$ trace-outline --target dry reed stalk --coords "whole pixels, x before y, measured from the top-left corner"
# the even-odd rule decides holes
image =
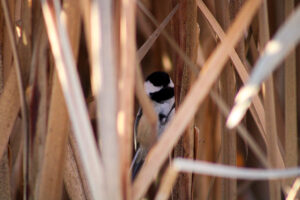
[[[1,138],[0,141],[0,160],[4,154],[6,150],[8,141],[14,125],[14,123],[20,108],[20,101],[17,82],[17,76],[15,70],[15,68],[12,68],[11,70],[8,78],[3,89],[3,93],[0,96],[0,114],[1,112],[0,119]]]
[[[146,18],[146,17],[139,8],[138,10],[137,8],[136,13],[137,29],[137,30],[142,32],[142,33],[145,38],[149,38],[153,31],[153,30]]]
[[[241,138],[245,141],[245,143],[249,144],[249,146],[258,159],[265,168],[270,167],[270,165],[267,161],[267,158],[263,151],[259,146],[248,132],[246,128],[242,125],[240,123],[237,127],[238,134],[239,134]],[[210,94],[211,97],[217,105],[221,112],[225,117],[227,117],[229,113],[229,106],[226,105],[226,104],[215,92],[211,91]]]
[[[223,164],[231,165],[236,166],[237,147],[236,134],[236,130],[232,130],[226,129],[225,124],[225,118],[221,116],[221,159]],[[235,92],[236,88],[236,81],[235,72],[233,67],[230,62],[227,62],[220,76],[219,85],[220,94],[228,106],[232,106],[234,99]],[[227,30],[230,24],[229,7],[229,2],[225,0],[220,2],[216,6],[216,17],[220,23],[221,27],[225,30]],[[233,200],[237,199],[237,180],[231,179],[221,179],[221,192],[224,200]]]
[[[178,12],[174,17],[173,24],[173,34],[176,41],[179,47],[184,53],[192,63],[196,63],[197,57],[198,38],[197,15],[197,6],[195,0],[180,0],[180,8]],[[174,83],[176,87],[174,88],[175,92],[175,97],[176,107],[177,109],[179,104],[183,101],[195,79],[195,75],[192,70],[179,54],[173,58],[174,68],[175,81]],[[174,148],[174,157],[179,157],[194,158],[194,119],[191,119],[186,128],[182,138],[178,142],[178,143]],[[192,199],[192,174],[180,174],[174,187],[172,198],[177,199]]]
[[[163,30],[167,25],[177,11],[179,7],[179,4],[177,4],[164,20],[162,22],[154,32],[150,35],[145,43],[138,49],[137,56],[139,62],[141,61],[149,50],[160,35]]]
[[[180,48],[172,37],[164,30],[162,30],[162,33],[161,33],[167,41],[171,47],[171,48],[175,50],[175,52],[179,54],[180,56],[184,61],[186,63],[190,66],[194,73],[197,73],[198,71],[198,66],[196,66],[196,64],[192,62],[191,61]],[[159,23],[157,21],[147,8],[144,6],[142,2],[138,1],[137,4],[138,6],[143,12],[151,21],[157,28],[159,27]],[[176,4],[172,10],[175,9],[176,9],[177,4]]]
[[[255,65],[252,73],[246,85],[241,89],[237,95],[235,100],[235,104],[227,121],[227,127],[234,127],[241,119],[251,104],[252,97],[258,93],[261,84],[279,65],[279,64],[300,40],[300,28],[297,23],[300,17],[300,9],[298,6],[293,14],[289,18],[285,23],[277,32],[271,41],[269,41],[262,53],[262,55]]]
[[[101,151],[103,162],[108,199],[114,199],[118,200],[121,199],[121,186],[120,149],[117,132],[118,121],[117,120],[117,85],[116,78],[115,45],[113,41],[113,33],[114,29],[113,18],[113,6],[112,2],[103,0],[104,1],[94,1],[91,5],[91,34],[92,42],[91,46],[92,54],[92,85],[93,93],[95,96],[96,101],[98,134],[99,140],[98,141]],[[124,112],[122,117],[126,117]]]
[[[202,47],[204,58],[208,58],[216,46],[216,36],[215,34],[211,34],[211,26],[210,26],[205,18],[201,17],[202,16],[199,12],[198,21],[198,22],[200,29],[200,35],[199,40],[200,38],[200,43]],[[215,1],[208,0],[204,0],[205,5],[207,6],[212,14],[215,15]]]
[[[37,146],[36,152],[43,154],[43,146],[45,145],[45,154],[44,163],[42,167],[40,181],[40,188],[37,194],[44,199],[56,199],[61,197],[62,189],[62,177],[64,162],[64,153],[66,149],[65,147],[67,143],[68,130],[69,124],[68,115],[61,90],[59,81],[55,75],[52,88],[53,89],[52,96],[52,101],[50,107],[49,125],[46,143],[42,143],[42,147],[40,147],[40,141],[45,141],[43,133],[36,134]],[[75,11],[79,8],[74,3],[72,7],[68,5],[69,1],[64,1],[63,8],[64,6],[63,20],[66,20],[69,32],[72,47],[74,56],[77,59],[79,30],[79,17]],[[43,75],[46,71],[46,67],[42,68],[40,67],[44,60],[41,60],[43,56],[43,51],[45,47],[41,47],[40,51],[38,72],[40,76],[44,78],[40,83],[44,82],[44,86],[39,86],[40,87],[41,98],[47,98],[47,80],[47,75]],[[43,115],[47,114],[47,107],[44,99],[44,103],[40,103],[40,113],[38,116],[38,124]],[[42,157],[40,155],[39,158],[41,163]],[[43,37],[47,33],[42,32]],[[59,109],[59,113],[55,111]],[[39,72],[44,70],[44,73]],[[38,170],[38,168],[33,170]]]
[[[178,176],[178,172],[171,167],[168,167],[167,170],[164,175],[162,179],[160,188],[159,189],[156,196],[155,195],[155,200],[159,200],[168,199],[168,198],[173,187]]]
[[[93,137],[92,129],[88,119],[87,109],[85,105],[82,92],[80,89],[79,79],[75,67],[75,63],[65,29],[59,18],[60,8],[57,2],[41,0],[43,14],[51,47],[56,62],[56,66],[68,109],[70,119],[72,123],[73,129],[79,145],[80,154],[87,177],[93,198],[97,199],[100,198],[106,199],[106,191],[104,191],[104,178],[103,169]],[[83,133],[85,133],[83,137]]]
[[[228,30],[228,33],[224,41],[217,48],[213,54],[206,63],[203,68],[203,72],[201,73],[182,104],[179,108],[176,115],[159,141],[148,154],[146,163],[142,168],[133,186],[134,194],[133,199],[139,199],[143,195],[150,184],[157,174],[161,166],[176,143],[177,142],[186,126],[192,118],[195,113],[198,106],[203,100],[206,95],[208,94],[209,90],[220,73],[224,64],[228,57],[228,48],[233,48],[238,41],[249,24],[251,20],[261,3],[261,0],[255,0],[251,1],[247,1]]]
[[[135,89],[136,95],[140,105],[143,110],[143,112],[147,118],[147,119],[152,126],[155,127],[156,127],[157,119],[157,115],[155,112],[151,101],[145,92],[144,87],[144,81],[142,75],[141,69],[139,65],[138,65],[136,69],[136,82]]]
[[[46,139],[44,155],[40,178],[39,186],[38,199],[47,199],[52,200],[61,198],[62,192],[63,174],[64,162],[64,158],[65,154],[68,135],[68,126],[69,122],[67,114],[67,110],[64,99],[59,80],[55,72],[54,77],[50,107],[49,116],[47,136]]]
[[[10,180],[9,171],[10,173],[9,165],[8,154],[6,151],[5,153],[0,160],[0,199],[5,199],[10,200],[11,198],[11,193]]]
[[[16,199],[16,195],[18,190],[19,192],[21,187],[22,181],[22,165],[23,145],[23,139],[24,135],[19,133],[22,133],[21,118],[17,117],[16,121],[15,119],[14,127],[11,134],[8,148],[8,152],[10,153],[9,159],[10,165],[10,184],[11,191],[10,189],[11,195],[11,199]]]
[[[41,177],[39,193],[38,194],[40,199],[57,199],[61,198],[62,192],[62,181],[64,165],[64,158],[66,149],[68,134],[69,124],[69,120],[66,106],[65,105],[64,99],[60,84],[56,73],[54,73],[54,77],[52,89],[52,98],[50,108],[47,137],[45,147],[45,153],[43,167],[41,171]],[[77,61],[79,43],[80,23],[80,19],[78,14],[79,6],[75,3],[71,6],[69,1],[64,1],[63,7],[65,15],[62,16],[67,24],[70,41],[73,51],[74,57]]]
[[[3,47],[4,32],[3,30],[4,24],[3,15],[4,14],[0,13],[0,94],[2,93],[4,85],[4,72],[3,59],[4,61],[3,52],[4,48]]]
[[[291,189],[288,194],[286,198],[286,200],[295,200],[297,196],[298,191],[299,193],[300,185],[300,178],[297,178],[294,182]]]
[[[196,115],[195,120],[195,126],[199,128],[200,136],[197,133],[195,136],[195,160],[204,160],[213,162],[217,162],[218,158],[218,149],[220,145],[218,139],[220,135],[219,132],[219,114],[217,108],[212,99],[208,97],[200,107],[200,109]],[[212,32],[207,20],[199,15],[198,18],[198,22],[200,29],[200,39],[198,48],[197,53],[197,62],[199,66],[203,66],[207,58],[214,49],[216,45],[216,41],[215,34],[211,34]],[[213,177],[193,174],[193,198],[199,200],[206,199],[208,200],[212,196],[213,199],[218,199],[219,193],[218,189],[220,181],[215,182]],[[206,1],[205,4],[209,6],[210,10],[215,14],[215,8],[214,1]],[[203,110],[203,113],[200,111]],[[201,190],[198,189],[201,187]],[[214,192],[210,191],[214,190]],[[198,137],[202,136],[201,138]]]
[[[207,98],[202,105],[200,109],[203,109],[203,111],[200,110],[196,115],[195,120],[195,127],[199,128],[199,132],[195,131],[195,160],[202,160],[211,161],[211,162],[215,161],[214,148],[214,141],[216,126],[217,112],[217,108],[210,98]],[[210,187],[211,177],[206,176],[194,175],[193,178],[193,198],[198,200],[205,199],[209,194]],[[201,187],[201,190],[198,188]]]
[[[157,42],[153,47],[152,52],[152,56],[154,59],[153,65],[158,66],[162,66],[157,69],[159,70],[163,70],[171,74],[173,73],[173,69],[171,61],[172,57],[172,50],[165,39],[163,37],[159,37]],[[153,13],[158,22],[161,23],[165,17],[167,15],[171,12],[172,8],[172,0],[163,1],[163,2],[159,0],[154,0],[152,3],[152,7]],[[165,30],[167,30],[165,31],[171,33],[172,26],[172,22],[168,24]],[[155,67],[151,69],[155,70]]]
[[[197,161],[186,159],[180,158],[176,158],[169,167],[166,174],[163,178],[161,185],[161,190],[159,190],[155,198],[161,200],[167,199],[170,193],[170,189],[171,189],[179,172],[192,173],[205,174],[211,176],[224,177],[232,179],[262,180],[268,179],[273,180],[287,178],[296,176],[300,174],[300,168],[278,169],[273,169],[263,170],[261,169],[236,167],[218,164],[211,163],[203,161]]]
[[[117,99],[116,66],[116,62],[114,61],[116,53],[115,50],[115,45],[113,41],[113,33],[115,25],[113,23],[113,11],[112,2],[108,1],[94,1],[91,6],[91,37],[93,40],[91,45],[92,51],[92,87],[96,100],[98,133],[99,139],[99,144],[101,148],[101,152],[103,157],[103,161],[105,174],[106,184],[109,199],[121,199],[121,185],[120,150],[117,132]]]
[[[83,200],[88,199],[85,194],[84,187],[81,180],[79,171],[79,167],[77,166],[74,154],[71,147],[69,143],[68,143],[66,151],[66,155],[65,159],[66,159],[64,167],[64,174],[63,176],[64,180],[64,184],[66,188],[69,197],[73,200]]]
[[[173,160],[173,166],[177,171],[184,172],[190,172],[210,175],[211,176],[217,176],[222,177],[242,179],[253,180],[263,180],[267,179],[269,180],[284,179],[300,175],[300,167],[284,169],[262,169],[252,168],[236,167],[219,164],[211,163],[203,161],[196,161],[187,159],[177,158]]]
[[[19,92],[19,96],[20,100],[22,117],[22,126],[24,130],[25,137],[24,141],[23,160],[23,182],[24,180],[23,189],[23,197],[25,200],[27,199],[27,195],[28,169],[28,146],[29,140],[28,142],[29,137],[28,130],[28,117],[26,101],[24,91],[24,84],[22,76],[22,70],[16,44],[14,31],[10,17],[8,6],[6,1],[2,0],[1,2],[1,6],[3,11],[7,29],[10,43],[14,60],[15,70],[17,82],[17,88]],[[4,101],[4,103],[10,102],[9,98],[8,101]]]
[[[32,7],[31,2],[27,1],[21,1],[21,7],[20,12],[21,14],[20,19],[22,20],[21,29],[21,34],[20,41],[18,44],[18,50],[19,56],[21,63],[22,76],[23,80],[23,83],[26,87],[28,80],[28,75],[30,68],[32,53]]]
[[[84,169],[84,167],[80,153],[78,143],[75,137],[73,132],[71,131],[69,135],[69,142],[68,146],[70,146],[72,151],[72,157],[74,157],[80,178],[81,184],[83,186],[84,192],[86,199],[93,199],[91,188],[90,189],[86,173]]]
[[[293,50],[286,59],[285,62],[285,70],[284,74],[285,84],[284,82],[285,88],[285,145],[285,167],[293,167],[297,166],[298,160],[298,143],[297,136],[298,138],[297,129],[297,89],[296,91],[297,84],[296,77],[297,79],[296,72],[296,57],[295,50]],[[294,7],[294,0],[285,1],[285,15],[286,19],[292,12]],[[293,179],[286,181],[290,185],[293,183]]]
[[[250,110],[253,117],[266,143],[265,126],[265,114],[264,110],[263,105],[259,97],[256,95],[253,99],[253,103],[255,110],[255,111],[252,109]],[[223,41],[225,36],[225,33],[217,21],[205,5],[202,0],[197,0],[197,4],[199,8],[202,12],[203,14],[209,22],[212,27],[222,42]],[[237,53],[234,49],[232,49],[230,55],[230,57],[240,77],[244,84],[249,78],[249,74],[247,69],[239,57]],[[256,111],[257,115],[255,113]]]
[[[2,52],[3,54],[3,76],[4,86],[8,78],[10,70],[11,70],[12,66],[13,55],[12,48],[10,44],[9,34],[7,30],[6,32],[5,26],[4,13],[2,12],[3,21],[3,25],[2,32],[3,30],[2,36],[3,34],[3,50],[6,50]],[[15,9],[14,11],[15,5],[15,1],[9,1],[8,4],[9,9],[10,13],[11,21],[14,22],[15,20],[14,13],[15,15]]]
[[[274,81],[272,74],[269,79],[265,82],[265,86],[264,103],[266,109],[265,116],[266,114],[266,119],[267,147],[266,145],[268,159],[272,167],[282,167],[282,158],[278,146],[278,131],[276,123],[276,118],[274,90],[275,90],[273,81]],[[259,12],[259,36],[260,44],[264,47],[270,38],[268,16],[267,6],[267,2],[264,1],[261,8]],[[280,182],[276,181],[269,181],[269,193],[270,199],[278,200],[281,199]]]
[[[80,11],[80,2],[74,2],[71,0],[64,0],[62,6],[64,15],[61,17],[65,17],[64,21],[65,20],[67,31],[72,49],[73,54],[75,61],[77,61],[79,52],[79,48],[81,29],[81,18],[78,14]]]
[[[30,130],[32,138],[31,139],[32,143],[30,146],[32,154],[30,159],[30,163],[29,171],[30,175],[29,179],[31,187],[33,191],[31,195],[35,195],[37,191],[37,178],[40,172],[43,157],[44,153],[44,146],[46,138],[47,129],[48,107],[49,103],[48,96],[48,83],[47,68],[48,42],[46,32],[44,28],[43,24],[40,23],[37,28],[38,30],[32,37],[37,39],[35,39],[33,45],[33,49],[31,61],[31,66],[27,94],[30,95],[28,101],[30,116]]]
[[[136,71],[136,45],[135,28],[136,24],[135,7],[136,5],[134,0],[128,1],[122,0],[120,7],[120,52],[121,56],[119,72],[118,88],[119,92],[118,101],[119,99],[118,106],[119,107],[117,121],[117,129],[119,138],[120,152],[120,158],[122,186],[122,195],[124,199],[130,199],[132,195],[131,194],[131,177],[130,166],[132,158],[133,124],[134,98],[135,83]]]

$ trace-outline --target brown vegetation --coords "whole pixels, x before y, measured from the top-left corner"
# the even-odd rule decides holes
[[[1,0],[0,25],[0,199],[91,199],[136,200],[140,199],[207,200],[243,200],[266,199],[279,200],[283,197],[290,200],[298,198],[300,168],[298,168],[298,119],[300,111],[300,49],[296,46],[300,40],[300,9],[298,0],[273,1],[259,0],[122,0],[118,1],[100,0],[39,0]],[[176,114],[160,139],[152,148],[135,181],[131,183],[130,168],[133,152],[133,124],[137,105],[141,106],[150,124],[155,127],[157,118],[152,105],[143,88],[144,77],[156,70],[163,70],[170,74],[175,84]]]

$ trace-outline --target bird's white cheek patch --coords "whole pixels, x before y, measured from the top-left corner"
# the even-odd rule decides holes
[[[146,81],[144,84],[144,86],[145,90],[148,95],[151,93],[157,92],[162,89],[162,86],[158,87],[159,86],[154,86],[150,81]]]

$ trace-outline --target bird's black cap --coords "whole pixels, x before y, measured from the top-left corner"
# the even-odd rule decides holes
[[[155,72],[151,74],[147,77],[146,81],[150,81],[154,86],[159,86],[157,87],[161,86],[166,87],[170,82],[170,78],[168,74],[164,72],[160,71],[156,72]]]

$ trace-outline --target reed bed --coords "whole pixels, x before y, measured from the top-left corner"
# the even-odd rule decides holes
[[[110,1],[106,0],[39,0],[1,0],[0,25],[0,199],[92,200],[105,199],[118,200],[161,199],[184,200],[262,200],[299,199],[300,179],[298,136],[298,128],[300,113],[300,22],[300,8],[298,0],[273,1],[259,0],[135,0]],[[176,114],[161,137],[151,149],[136,179],[132,182],[130,167],[134,153],[133,123],[139,105],[151,126],[155,128],[159,120],[144,89],[143,83],[146,76],[155,71],[166,71],[175,83]]]

